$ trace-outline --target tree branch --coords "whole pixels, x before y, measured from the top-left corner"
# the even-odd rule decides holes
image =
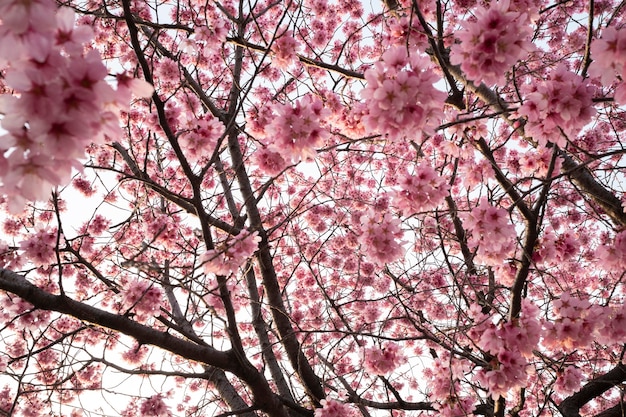
[[[605,392],[623,382],[626,381],[626,364],[620,363],[610,371],[603,375],[601,375],[588,382],[584,387],[574,394],[562,401],[558,408],[563,417],[581,417],[579,410],[590,401],[600,396]],[[607,413],[614,408],[604,411]]]

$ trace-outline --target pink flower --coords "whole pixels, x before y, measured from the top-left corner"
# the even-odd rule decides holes
[[[347,405],[334,400],[325,399],[320,402],[323,408],[316,408],[314,417],[349,417],[353,415],[353,410]]]
[[[490,205],[487,199],[483,198],[478,206],[469,213],[460,215],[466,228],[471,231],[471,235],[468,241],[469,245],[478,248],[476,260],[489,265],[497,266],[502,264],[508,257],[512,256],[515,246],[515,239],[516,235],[514,226],[510,223],[507,211]]]
[[[379,375],[386,375],[394,371],[405,359],[403,355],[399,351],[399,346],[395,343],[389,343],[383,348],[371,348],[365,349],[365,359],[364,366],[366,371],[372,374]]]
[[[169,407],[165,404],[161,395],[155,395],[143,401],[140,408],[140,412],[142,417],[168,417],[172,415],[170,411],[169,412]]]
[[[460,64],[468,79],[472,80],[478,83],[483,82],[489,84],[504,85],[506,72],[518,61],[534,48],[530,42],[532,34],[526,14],[509,9],[509,0],[490,2],[490,8],[478,7],[475,12],[476,20],[466,21],[462,23],[464,29],[457,34],[461,44],[454,44],[451,49],[450,60],[455,66]]]
[[[266,142],[270,150],[279,153],[286,161],[297,162],[301,160],[313,159],[317,156],[315,149],[323,144],[330,136],[326,129],[321,125],[330,112],[325,109],[322,101],[318,98],[311,95],[308,95],[296,102],[294,107],[290,104],[279,104],[274,108],[275,116],[269,125],[265,128]]]
[[[145,279],[137,278],[130,281],[125,285],[121,295],[123,308],[128,311],[132,311],[136,313],[138,319],[143,321],[150,317],[158,314],[163,304],[163,291],[153,283]]]
[[[613,27],[608,27],[603,30],[601,38],[594,40],[591,44],[591,57],[594,59],[589,69],[590,76],[599,77],[603,85],[609,85],[616,80],[617,75],[623,80],[626,75],[626,28],[617,30]],[[615,100],[619,105],[626,104],[626,83],[622,81],[617,84],[614,97]]]
[[[361,249],[370,259],[379,264],[383,264],[393,262],[400,258],[404,253],[402,246],[404,242],[397,240],[404,236],[400,227],[400,220],[394,217],[389,213],[382,214],[369,210],[365,215],[361,216],[361,233],[359,237],[359,242],[361,245]]]
[[[219,275],[228,275],[236,270],[248,259],[255,253],[258,248],[258,244],[261,239],[256,231],[251,233],[245,230],[243,230],[231,240],[224,242],[218,249],[208,250],[202,255],[201,260],[204,264],[204,270],[205,274],[213,273]]]
[[[591,119],[595,112],[593,105],[593,88],[587,85],[580,76],[566,69],[564,65],[560,65],[550,73],[547,80],[526,85],[523,89],[526,93],[524,103],[517,112],[527,118],[526,132],[543,145],[551,142],[561,147],[565,147],[568,139],[576,136],[579,132]]]
[[[438,175],[436,171],[427,163],[422,163],[417,166],[414,174],[406,174],[400,179],[399,184],[400,190],[394,194],[394,203],[405,215],[419,212],[432,210],[438,207],[444,200],[448,193],[449,187],[446,179]]]
[[[571,394],[575,392],[579,389],[582,384],[583,378],[584,380],[582,371],[578,368],[573,366],[568,366],[563,372],[558,375],[556,383],[554,386],[556,392],[562,395],[567,395]]]
[[[368,132],[386,135],[390,140],[400,140],[407,136],[413,139],[419,139],[423,133],[430,135],[434,134],[434,128],[443,118],[442,104],[446,98],[446,94],[432,87],[438,79],[437,75],[430,69],[431,65],[429,60],[414,53],[409,57],[405,47],[396,47],[384,52],[383,59],[365,72],[366,88],[361,92],[361,96],[364,101],[364,113],[362,120]]]
[[[294,63],[298,61],[297,52],[298,48],[298,44],[293,36],[293,31],[287,31],[281,35],[278,39],[276,39],[271,49],[274,54],[271,62],[278,68],[285,69]]]
[[[24,251],[25,256],[38,266],[47,266],[56,263],[56,254],[55,250],[57,238],[57,229],[40,228],[28,238],[20,243],[20,249]]]

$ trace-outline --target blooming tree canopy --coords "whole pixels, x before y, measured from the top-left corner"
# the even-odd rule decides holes
[[[618,0],[557,1],[393,0],[184,1],[180,0],[0,0],[0,416],[186,416],[303,417],[378,416],[624,416],[626,373],[626,176],[626,6]]]

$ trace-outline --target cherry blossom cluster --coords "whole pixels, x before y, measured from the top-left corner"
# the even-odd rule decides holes
[[[482,316],[483,322],[471,330],[478,345],[482,350],[489,353],[492,357],[490,368],[479,370],[476,375],[476,380],[489,390],[490,395],[495,399],[514,389],[525,386],[527,379],[526,369],[528,364],[527,360],[533,356],[533,351],[538,345],[542,330],[541,325],[537,317],[538,308],[530,303],[524,303],[522,316],[518,320],[502,322],[497,325],[493,324],[485,315]]]
[[[364,354],[365,354],[364,367],[367,372],[376,375],[386,375],[392,372],[405,361],[405,357],[400,351],[399,345],[395,343],[388,343],[385,347],[381,348],[374,347],[365,349]]]
[[[464,225],[471,233],[467,243],[471,246],[478,248],[476,260],[487,265],[498,266],[505,260],[512,255],[515,247],[515,241],[516,235],[514,226],[510,223],[507,211],[504,209],[492,206],[487,199],[483,198],[478,206],[468,213],[463,213],[458,216],[464,221]]]
[[[188,120],[186,127],[179,137],[180,145],[185,151],[185,155],[193,161],[197,161],[202,157],[210,157],[218,141],[225,131],[224,125],[216,118],[209,114],[198,117],[194,117]]]
[[[354,415],[353,409],[348,405],[335,400],[329,399],[321,400],[322,408],[317,408],[315,411],[314,417],[349,417]]]
[[[429,136],[434,134],[434,128],[439,124],[443,117],[442,104],[448,95],[432,86],[440,79],[431,69],[431,63],[427,58],[415,53],[409,56],[405,47],[394,47],[383,54],[382,61],[378,62],[364,73],[366,86],[361,92],[361,97],[365,101],[362,121],[368,131],[373,134],[380,133],[392,140],[399,140],[406,138],[419,140],[424,133]]]
[[[534,49],[530,41],[532,34],[527,14],[513,10],[508,0],[500,1],[490,2],[489,9],[479,6],[475,11],[475,18],[462,23],[463,29],[457,35],[460,42],[451,46],[450,62],[455,65],[460,65],[467,78],[477,83],[483,82],[489,85],[505,85],[505,73],[511,69],[514,64]]]
[[[525,103],[519,108],[518,113],[528,119],[525,126],[526,132],[540,144],[545,146],[547,142],[551,142],[561,147],[565,147],[569,138],[575,137],[584,126],[589,123],[595,112],[592,101],[594,88],[585,83],[582,77],[570,71],[564,65],[560,65],[552,71],[544,81],[533,83],[524,87]]]
[[[621,231],[616,235],[612,244],[607,244],[599,245],[596,251],[596,257],[603,262],[603,266],[608,270],[612,270],[621,272],[626,269],[626,231]]]
[[[600,78],[603,85],[609,85],[614,81],[617,75],[622,80],[617,84],[614,95],[614,100],[621,105],[626,104],[626,81],[624,81],[626,76],[626,28],[616,29],[612,27],[603,28],[602,36],[598,39],[594,40],[591,45],[591,55],[593,62],[590,68],[590,75]]]
[[[567,366],[563,371],[559,373],[556,382],[554,386],[555,391],[563,395],[568,395],[573,393],[579,389],[584,378],[582,371],[578,368],[574,366]]]
[[[296,101],[295,105],[287,104],[278,104],[273,108],[274,116],[270,124],[264,128],[265,138],[265,143],[271,151],[278,153],[284,160],[296,163],[301,160],[314,159],[316,155],[316,148],[321,146],[331,136],[323,126],[324,119],[329,115],[329,111],[325,109],[323,103],[319,98],[312,95],[307,95],[301,99]]]
[[[449,191],[449,186],[445,179],[439,175],[428,163],[421,163],[416,168],[414,174],[406,173],[399,181],[400,190],[397,191],[394,196],[394,203],[404,215],[420,212],[432,210],[438,207],[443,202]]]
[[[148,417],[169,417],[173,415],[163,400],[162,396],[157,394],[145,400],[141,403],[140,410],[141,416]]]
[[[201,260],[204,264],[204,271],[206,274],[213,273],[217,275],[228,275],[235,271],[248,259],[257,251],[259,243],[261,239],[256,231],[251,233],[246,230],[241,230],[239,234],[228,240],[221,245],[216,249],[208,250],[202,255]]]
[[[465,416],[471,413],[475,406],[473,399],[462,395],[461,385],[459,381],[464,376],[465,370],[463,366],[459,366],[460,361],[450,360],[449,356],[444,354],[445,358],[439,358],[434,361],[432,365],[424,370],[424,375],[428,378],[429,396],[440,415],[447,417]]]
[[[601,330],[612,315],[611,308],[592,304],[587,300],[575,297],[568,293],[563,293],[553,304],[554,319],[544,323],[545,332],[543,342],[545,346],[553,348],[570,350],[584,347],[599,338],[603,341],[614,338],[609,329]]]
[[[400,227],[400,220],[396,218],[390,213],[378,213],[373,210],[369,210],[366,214],[362,215],[360,219],[361,223],[361,233],[358,240],[361,245],[361,251],[365,253],[370,260],[380,265],[387,263],[393,262],[400,258],[404,253],[401,240],[403,233]]]
[[[297,54],[298,44],[293,35],[293,31],[287,31],[278,38],[273,44],[271,49],[274,54],[272,58],[272,64],[281,69],[286,69],[298,60]]]
[[[9,209],[14,212],[21,211],[26,200],[41,200],[46,198],[52,187],[69,181],[72,168],[80,168],[79,159],[84,156],[84,149],[88,144],[101,141],[107,136],[112,138],[122,135],[118,120],[119,108],[127,106],[122,100],[129,97],[131,89],[145,96],[151,94],[151,86],[122,75],[118,81],[118,92],[114,91],[105,81],[107,72],[96,50],[84,51],[92,36],[92,30],[85,26],[74,27],[74,11],[68,8],[57,9],[53,0],[35,0],[26,2],[13,0],[0,3],[0,67],[6,70],[4,81],[16,94],[0,96],[1,125],[8,133],[2,136],[0,151],[0,177],[2,181],[0,192],[10,196]]]
[[[25,257],[39,266],[47,266],[56,263],[56,256],[57,230],[52,228],[46,228],[40,227],[26,239],[20,242],[20,248],[23,252]]]
[[[144,279],[137,278],[127,282],[121,293],[122,303],[122,308],[127,311],[131,311],[135,313],[138,320],[143,321],[158,314],[163,303],[163,293],[160,287],[149,281]]]

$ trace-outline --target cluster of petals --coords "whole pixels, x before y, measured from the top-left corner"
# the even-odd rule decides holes
[[[245,229],[231,239],[226,241],[216,249],[208,250],[202,255],[201,260],[204,264],[204,271],[206,274],[213,273],[217,275],[228,275],[235,271],[257,251],[259,243],[261,239],[256,231],[251,233]]]
[[[463,28],[457,35],[460,42],[455,44],[451,47],[450,60],[453,65],[460,65],[467,78],[477,83],[483,82],[489,85],[503,85],[505,81],[505,73],[511,69],[514,64],[530,52],[533,48],[531,41],[532,31],[528,23],[527,14],[516,11],[511,7],[509,0],[490,2],[489,9],[479,6],[475,11],[475,19],[469,20],[462,24]]]
[[[400,351],[399,345],[395,343],[388,343],[385,347],[381,348],[375,347],[365,349],[364,354],[364,369],[371,374],[378,375],[386,375],[392,372],[405,361],[405,358]]]
[[[582,77],[566,69],[565,65],[560,65],[551,72],[546,79],[540,82],[534,82],[524,87],[525,99],[518,112],[522,116],[528,118],[525,126],[526,132],[540,144],[545,145],[550,142],[564,148],[568,138],[575,137],[584,126],[589,123],[595,112],[592,101],[594,88],[585,83]]]
[[[140,407],[140,415],[144,417],[168,417],[172,415],[168,407],[163,400],[162,396],[157,394],[143,401]]]
[[[315,410],[314,417],[349,417],[354,415],[353,410],[346,404],[335,400],[329,399],[325,399],[320,401],[322,407]]]
[[[385,135],[389,140],[401,140],[405,138],[419,140],[423,134],[434,135],[434,128],[439,124],[443,117],[443,104],[448,95],[432,86],[440,79],[431,69],[431,62],[426,58],[414,52],[410,57],[405,47],[395,47],[383,53],[382,60],[365,72],[366,87],[361,91],[361,97],[365,101],[362,121],[369,133]]]
[[[554,388],[556,392],[562,395],[568,395],[573,393],[580,388],[581,384],[584,379],[582,371],[578,368],[574,366],[567,366],[563,371],[559,373]]]
[[[626,231],[621,231],[616,235],[612,244],[609,243],[598,246],[596,250],[596,257],[601,260],[604,268],[608,270],[618,271],[620,272],[626,269]]]
[[[298,44],[293,35],[293,31],[287,31],[278,38],[273,44],[271,49],[273,53],[272,64],[281,69],[286,69],[298,60],[297,54]]]
[[[296,163],[301,160],[315,159],[316,153],[316,148],[320,147],[331,136],[323,126],[324,119],[331,113],[324,107],[323,103],[317,96],[307,95],[293,104],[279,104],[274,107],[274,116],[271,122],[265,129],[266,144],[272,152],[276,152],[282,156],[284,160]]]
[[[502,264],[504,260],[511,256],[514,250],[516,235],[514,226],[509,220],[508,212],[502,208],[494,207],[484,197],[478,206],[468,213],[460,214],[461,219],[464,221],[464,226],[472,233],[467,242],[470,246],[478,248],[476,260],[487,265],[498,266]]]
[[[179,139],[181,145],[185,150],[185,155],[195,161],[204,156],[209,156],[213,152],[218,141],[225,131],[224,125],[215,117],[209,114],[199,117],[190,119],[187,123],[186,129],[180,134]]]
[[[474,399],[463,395],[460,382],[466,371],[465,366],[459,366],[460,362],[451,359],[444,354],[444,357],[440,357],[433,361],[432,365],[424,370],[424,375],[428,380],[427,385],[429,389],[429,397],[440,415],[446,417],[456,417],[471,414],[473,409],[475,408]]]
[[[134,312],[139,320],[144,320],[158,314],[163,303],[163,292],[160,287],[149,281],[144,279],[136,278],[128,282],[124,287],[121,293],[122,301],[122,306],[125,310]]]
[[[80,168],[79,159],[83,157],[85,147],[90,143],[102,141],[105,136],[114,137],[122,134],[118,119],[119,108],[126,106],[119,100],[131,95],[124,92],[137,91],[145,95],[151,94],[151,87],[144,82],[123,77],[118,83],[118,93],[105,82],[108,72],[95,49],[87,51],[85,46],[92,36],[91,30],[84,26],[74,27],[74,11],[68,8],[57,9],[56,2],[49,0],[18,1],[11,0],[0,3],[0,67],[5,70],[4,83],[13,90],[15,95],[4,95],[0,99],[1,126],[7,133],[1,137],[0,162],[1,193],[11,196],[9,210],[19,212],[26,201],[46,199],[52,187],[69,181],[72,168]]]
[[[32,261],[36,266],[47,266],[56,263],[56,256],[57,230],[52,228],[46,228],[40,227],[26,239],[20,243],[20,248],[23,252],[25,257]]]
[[[399,189],[394,195],[394,205],[404,214],[410,214],[432,210],[438,207],[445,199],[448,194],[449,186],[446,180],[442,177],[427,163],[422,163],[416,167],[414,174],[406,173],[399,181]]]
[[[587,300],[575,297],[568,293],[563,293],[552,305],[555,318],[544,323],[544,333],[543,344],[547,347],[562,350],[569,350],[586,347],[595,340],[610,342],[611,335],[603,328],[612,316],[612,308],[592,304]],[[624,323],[624,318],[622,317],[620,325]],[[622,336],[626,335],[626,331],[622,331]]]
[[[477,338],[477,345],[493,357],[490,368],[480,370],[476,375],[476,379],[482,386],[486,387],[494,399],[507,394],[510,390],[525,386],[527,379],[527,361],[533,354],[540,340],[542,329],[537,316],[538,309],[530,303],[524,303],[522,317],[513,321],[508,321],[495,325],[486,319],[472,331]]]
[[[594,40],[591,44],[591,55],[593,62],[589,69],[589,75],[600,78],[603,85],[609,85],[615,80],[617,75],[622,80],[617,84],[614,95],[614,100],[621,105],[626,104],[626,81],[623,81],[626,74],[626,27],[618,30],[613,27],[608,27],[603,30],[601,38]]]
[[[396,218],[390,213],[379,213],[373,210],[369,210],[366,214],[362,215],[360,219],[361,223],[361,232],[358,240],[361,245],[361,251],[365,253],[367,258],[375,263],[382,264],[394,262],[404,255],[403,242],[401,240],[403,233],[400,227],[400,220]]]

